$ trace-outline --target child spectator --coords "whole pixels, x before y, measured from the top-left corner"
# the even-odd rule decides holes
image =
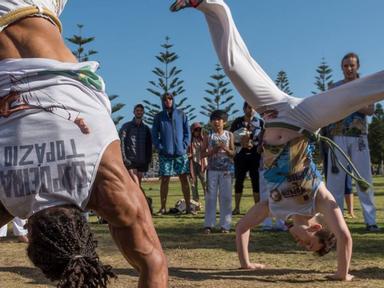
[[[222,233],[228,233],[230,229],[232,217],[232,181],[233,159],[235,152],[233,134],[228,131],[224,131],[224,126],[227,120],[227,113],[222,110],[216,110],[211,113],[210,119],[212,131],[208,136],[204,137],[204,141],[201,156],[204,157],[208,156],[207,179],[207,193],[206,193],[204,233],[207,234],[211,233],[216,223],[216,205],[217,197],[219,197],[220,215],[220,225]]]
[[[198,183],[198,179],[199,179],[205,196],[206,192],[206,176],[205,176],[207,164],[207,157],[201,157],[201,150],[203,143],[202,127],[199,122],[196,122],[191,125],[191,144],[189,148],[190,164],[191,185],[192,195],[193,200],[199,203]]]

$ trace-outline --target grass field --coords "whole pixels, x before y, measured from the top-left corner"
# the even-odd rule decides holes
[[[224,234],[216,233],[209,235],[202,234],[203,220],[203,213],[193,216],[186,215],[180,216],[154,216],[154,222],[169,262],[170,287],[280,287],[384,287],[384,229],[378,233],[366,233],[358,198],[355,198],[356,213],[359,218],[348,221],[354,241],[351,272],[356,278],[350,283],[326,281],[326,276],[335,272],[335,251],[321,258],[299,249],[286,232],[264,232],[257,228],[252,232],[250,247],[250,255],[253,260],[267,264],[267,269],[256,271],[250,271],[240,270],[235,248],[235,233]],[[10,238],[0,242],[0,287],[5,288],[35,287],[33,288],[54,287],[52,283],[45,279],[41,273],[30,264],[25,254],[26,244],[16,243],[15,238]],[[126,262],[113,244],[106,225],[97,224],[95,218],[91,216],[90,223],[99,243],[98,251],[104,263],[112,265],[120,279],[112,283],[111,287],[137,287],[137,274]],[[376,195],[377,217],[378,224],[384,228],[384,177],[376,177],[374,181]],[[155,211],[159,209],[159,183],[143,183],[147,194],[153,198]],[[172,206],[181,197],[180,182],[171,182],[168,201],[168,205]],[[242,213],[252,206],[252,197],[250,191],[250,185],[247,181],[242,203]],[[241,215],[233,219],[233,225],[240,219]]]

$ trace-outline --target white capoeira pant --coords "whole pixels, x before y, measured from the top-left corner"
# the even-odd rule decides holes
[[[24,228],[25,223],[26,225],[26,221],[27,220],[16,217],[12,220],[13,228],[13,232],[14,236],[23,236],[27,235],[28,231],[28,230]],[[0,237],[6,237],[7,235],[8,227],[8,223],[0,228]]]
[[[370,104],[384,99],[384,71],[364,77],[323,93],[302,98],[293,97],[286,94],[280,90],[251,56],[234,23],[230,10],[223,0],[205,0],[196,8],[204,13],[208,24],[213,44],[215,48],[220,61],[227,75],[243,98],[249,103],[260,113],[267,110],[275,110],[279,113],[277,117],[269,122],[282,122],[294,125],[314,132],[320,128],[337,121]]]
[[[334,142],[338,144],[341,149],[351,158],[352,162],[361,175],[368,183],[372,183],[371,165],[369,149],[367,135],[361,135],[357,137],[345,136],[333,136]],[[328,165],[327,178],[327,187],[332,193],[342,211],[344,206],[344,197],[346,172],[339,167],[338,173],[332,173],[332,165]],[[361,191],[360,186],[356,185],[357,192],[361,205],[365,222],[368,225],[376,225],[376,210],[374,200],[374,191],[370,188],[366,191]],[[336,151],[336,156],[344,167],[348,166],[345,160],[341,155],[339,151]],[[331,163],[330,154],[332,153],[328,153],[328,163]]]
[[[100,161],[106,147],[113,141],[119,139],[115,126],[111,118],[111,104],[104,90],[104,81],[95,73],[99,65],[95,62],[65,63],[48,59],[28,58],[30,59],[8,59],[0,61],[0,201],[13,216],[26,218],[43,209],[60,205],[71,204],[85,210]],[[89,134],[80,127],[79,120],[89,128]]]
[[[207,192],[205,196],[205,216],[204,227],[214,228],[216,224],[216,214],[217,200],[219,197],[220,218],[219,223],[220,227],[226,230],[230,230],[231,226],[232,216],[232,177],[230,172],[226,171],[217,171],[207,170]]]

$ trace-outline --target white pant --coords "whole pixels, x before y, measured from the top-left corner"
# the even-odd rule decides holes
[[[251,56],[233,21],[230,10],[223,0],[206,0],[197,7],[204,13],[208,24],[213,44],[220,61],[227,75],[243,98],[255,108],[259,113],[269,109],[278,110],[278,117],[272,121],[288,123],[313,131],[342,119],[354,112],[367,105],[384,99],[384,71],[359,79],[320,94],[309,96],[305,98],[298,98],[290,96],[280,90]]]
[[[360,137],[340,136],[334,136],[333,140],[337,143],[340,147],[350,158],[362,177],[370,183],[372,183],[371,166],[369,149],[367,137],[366,135]],[[346,173],[343,169],[339,167],[339,173],[332,173],[332,165],[328,165],[327,178],[327,187],[333,195],[342,211],[344,206],[344,201],[345,181]],[[356,185],[357,195],[358,193],[366,225],[371,225],[376,224],[376,210],[374,202],[374,193],[371,188],[365,192],[361,191],[358,185]],[[347,164],[344,158],[340,156],[340,152],[336,151],[336,156],[345,167]],[[332,153],[328,153],[328,163],[331,163],[330,154]]]
[[[24,225],[26,224],[26,220],[16,217],[12,220],[13,224],[13,234],[16,236],[23,236],[27,235],[27,229],[24,229]],[[5,237],[7,236],[8,224],[6,224],[0,228],[0,237]]]
[[[230,172],[224,171],[216,171],[208,170],[207,175],[207,190],[205,198],[205,218],[204,227],[214,228],[216,221],[216,213],[217,199],[219,196],[220,216],[220,227],[229,230],[231,226],[232,216],[232,176]]]

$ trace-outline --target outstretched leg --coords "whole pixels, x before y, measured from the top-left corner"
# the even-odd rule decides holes
[[[323,93],[307,97],[303,99],[289,96],[280,90],[257,63],[252,58],[234,23],[230,10],[223,0],[205,0],[201,1],[183,0],[177,0],[170,10],[176,11],[186,7],[195,7],[204,13],[207,21],[215,49],[221,63],[227,75],[243,98],[254,107],[259,113],[272,109],[278,111],[278,117],[276,121],[284,122],[298,126],[308,130],[313,131],[344,118],[350,114],[370,104],[384,99],[384,71],[354,81]]]
[[[373,103],[384,99],[384,71],[382,71],[377,73],[352,81],[348,83],[327,91],[323,93],[304,98],[303,101],[298,104],[292,112],[292,117],[302,123],[301,127],[311,131],[314,131],[326,126],[331,123],[334,123],[346,117],[352,113]]]
[[[259,112],[271,108],[270,105],[281,104],[285,105],[289,96],[280,90],[258,64],[254,60],[251,56],[242,38],[237,29],[232,17],[230,10],[223,0],[185,1],[177,0],[171,9],[175,6],[191,7],[195,7],[204,13],[209,27],[212,41],[219,59],[226,73],[243,98],[254,107]],[[202,2],[187,5],[183,2]],[[175,12],[180,9],[173,9]]]
[[[164,255],[157,235],[153,225],[151,215],[144,196],[138,185],[131,179],[124,166],[121,156],[120,145],[118,141],[111,143],[104,153],[100,164],[88,208],[97,212],[100,216],[108,221],[111,234],[121,252],[128,261],[140,274],[139,287],[154,287],[159,288],[168,287],[168,273],[166,259]]]

